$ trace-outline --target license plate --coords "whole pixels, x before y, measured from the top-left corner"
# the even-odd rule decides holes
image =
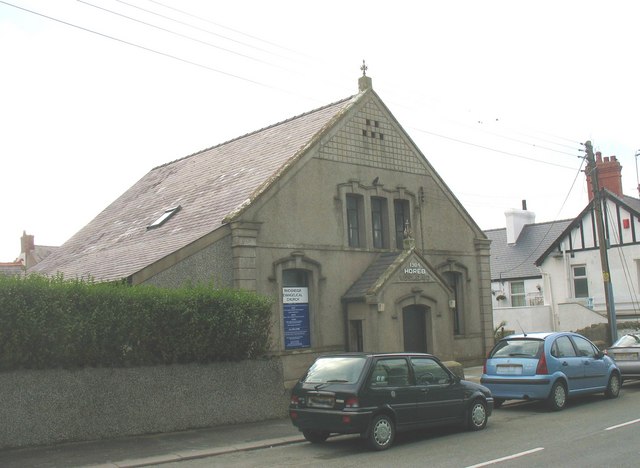
[[[497,374],[502,375],[521,375],[522,373],[522,366],[520,365],[498,365],[496,370]]]
[[[328,396],[309,396],[308,401],[308,405],[309,407],[332,408],[334,405],[334,397]]]
[[[638,360],[638,353],[615,353],[614,356],[616,360]]]

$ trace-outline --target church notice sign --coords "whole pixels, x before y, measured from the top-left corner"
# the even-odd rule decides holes
[[[308,300],[308,287],[287,287],[283,289],[283,309],[284,329],[285,349],[291,349],[306,348],[310,347],[309,307]]]

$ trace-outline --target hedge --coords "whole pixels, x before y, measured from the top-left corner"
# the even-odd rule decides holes
[[[60,276],[52,278],[34,275],[9,277],[0,275],[0,370],[53,368],[60,367],[107,366],[111,367],[239,360],[259,357],[268,349],[270,336],[271,299],[247,291],[230,289],[221,290],[203,285],[173,289],[76,280],[68,281]]]

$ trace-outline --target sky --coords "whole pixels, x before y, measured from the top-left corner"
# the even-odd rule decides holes
[[[637,17],[633,1],[496,1],[260,0],[209,1],[177,0],[0,0],[0,250],[0,262],[11,262],[20,254],[20,237],[25,230],[40,245],[61,245],[152,168],[355,94],[364,59],[374,89],[478,225],[484,230],[505,227],[504,211],[520,208],[524,199],[538,222],[574,218],[587,205],[583,143],[588,139],[603,156],[615,155],[621,163],[624,194],[638,197],[637,153],[640,148],[640,101]]]

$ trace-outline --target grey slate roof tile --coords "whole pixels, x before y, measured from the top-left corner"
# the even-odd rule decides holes
[[[483,231],[491,241],[491,255],[490,264],[492,280],[527,278],[540,276],[540,272],[534,263],[560,235],[573,219],[525,225],[515,244],[507,244],[506,228]]]
[[[126,278],[220,227],[229,215],[239,211],[263,188],[267,186],[332,122],[354,103],[360,95],[356,95],[191,155],[154,168],[54,252],[29,271],[47,274],[61,272],[68,278],[91,276],[98,280],[115,280]],[[182,208],[157,229],[146,228],[168,209],[178,205]]]
[[[394,262],[402,252],[395,252],[381,253],[369,266],[355,283],[348,290],[343,297],[343,299],[348,300],[362,299],[373,286],[382,275]]]

